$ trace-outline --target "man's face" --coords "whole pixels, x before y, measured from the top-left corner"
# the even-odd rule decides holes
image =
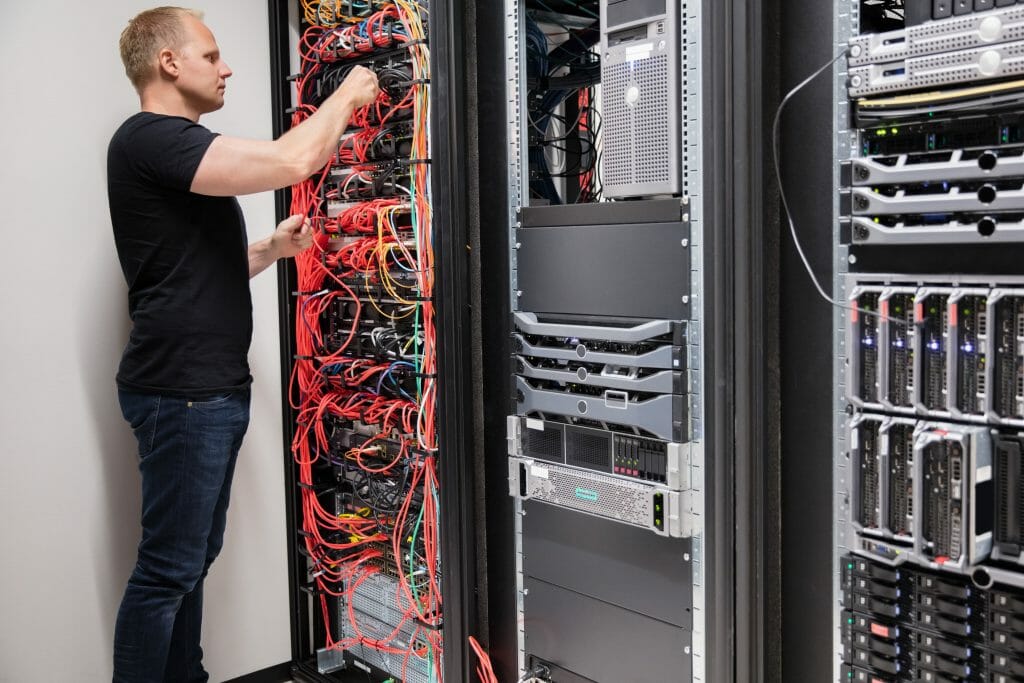
[[[179,54],[179,73],[176,83],[178,89],[192,105],[202,113],[208,113],[220,109],[223,105],[227,79],[233,73],[221,57],[219,48],[212,33],[207,26],[194,17],[187,16],[183,18],[188,37]]]

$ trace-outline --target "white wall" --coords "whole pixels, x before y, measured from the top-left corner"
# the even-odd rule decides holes
[[[161,3],[132,0],[52,0],[45,2],[3,2],[0,8],[0,83],[4,102],[0,122],[0,189],[3,235],[0,239],[0,551],[0,682],[78,683],[109,680],[113,623],[123,586],[131,570],[139,534],[139,481],[131,433],[119,413],[113,376],[127,332],[126,289],[116,260],[106,201],[105,156],[107,142],[119,123],[137,109],[137,100],[120,64],[116,41],[126,21],[138,11]],[[289,642],[276,283],[273,270],[254,280],[255,337],[250,358],[255,378],[252,424],[238,465],[224,551],[207,581],[204,645],[212,681],[221,681],[289,660]],[[202,121],[214,130],[245,137],[271,137],[269,56],[266,3],[249,0],[218,0],[201,6],[235,75],[229,81],[226,108]],[[273,197],[268,194],[242,199],[252,240],[266,235],[273,226]]]

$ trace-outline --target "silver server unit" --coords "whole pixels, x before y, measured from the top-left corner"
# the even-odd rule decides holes
[[[680,152],[681,146],[680,20],[678,4],[664,0],[603,0],[600,7],[601,25],[603,132],[602,180],[605,196],[611,198],[679,194],[681,190]]]

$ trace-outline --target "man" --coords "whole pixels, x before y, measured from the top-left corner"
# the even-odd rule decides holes
[[[218,136],[197,123],[201,115],[223,107],[226,81],[232,74],[198,12],[163,6],[137,15],[121,34],[120,49],[127,75],[140,95],[141,111],[127,120],[112,137],[108,153],[108,191],[115,242],[129,289],[129,310],[134,325],[117,374],[120,403],[138,441],[142,482],[142,536],[137,561],[120,607],[115,632],[113,679],[117,682],[207,681],[200,645],[203,580],[222,543],[234,463],[249,420],[249,370],[246,358],[252,331],[251,299],[247,280],[281,258],[291,257],[311,244],[310,228],[298,214],[283,221],[269,238],[247,246],[243,218],[234,196],[286,187],[309,177],[331,157],[354,109],[374,101],[378,92],[376,75],[358,66],[316,114],[275,141],[257,141]]]

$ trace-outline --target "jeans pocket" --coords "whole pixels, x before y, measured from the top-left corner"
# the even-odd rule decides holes
[[[123,415],[128,422],[138,442],[140,458],[145,458],[153,449],[161,405],[161,397],[157,395],[139,394],[131,392],[119,391],[119,399]]]
[[[234,392],[228,392],[226,393],[217,395],[201,399],[189,399],[188,403],[189,407],[206,408],[211,408],[215,407],[219,404],[227,402],[232,397]]]

